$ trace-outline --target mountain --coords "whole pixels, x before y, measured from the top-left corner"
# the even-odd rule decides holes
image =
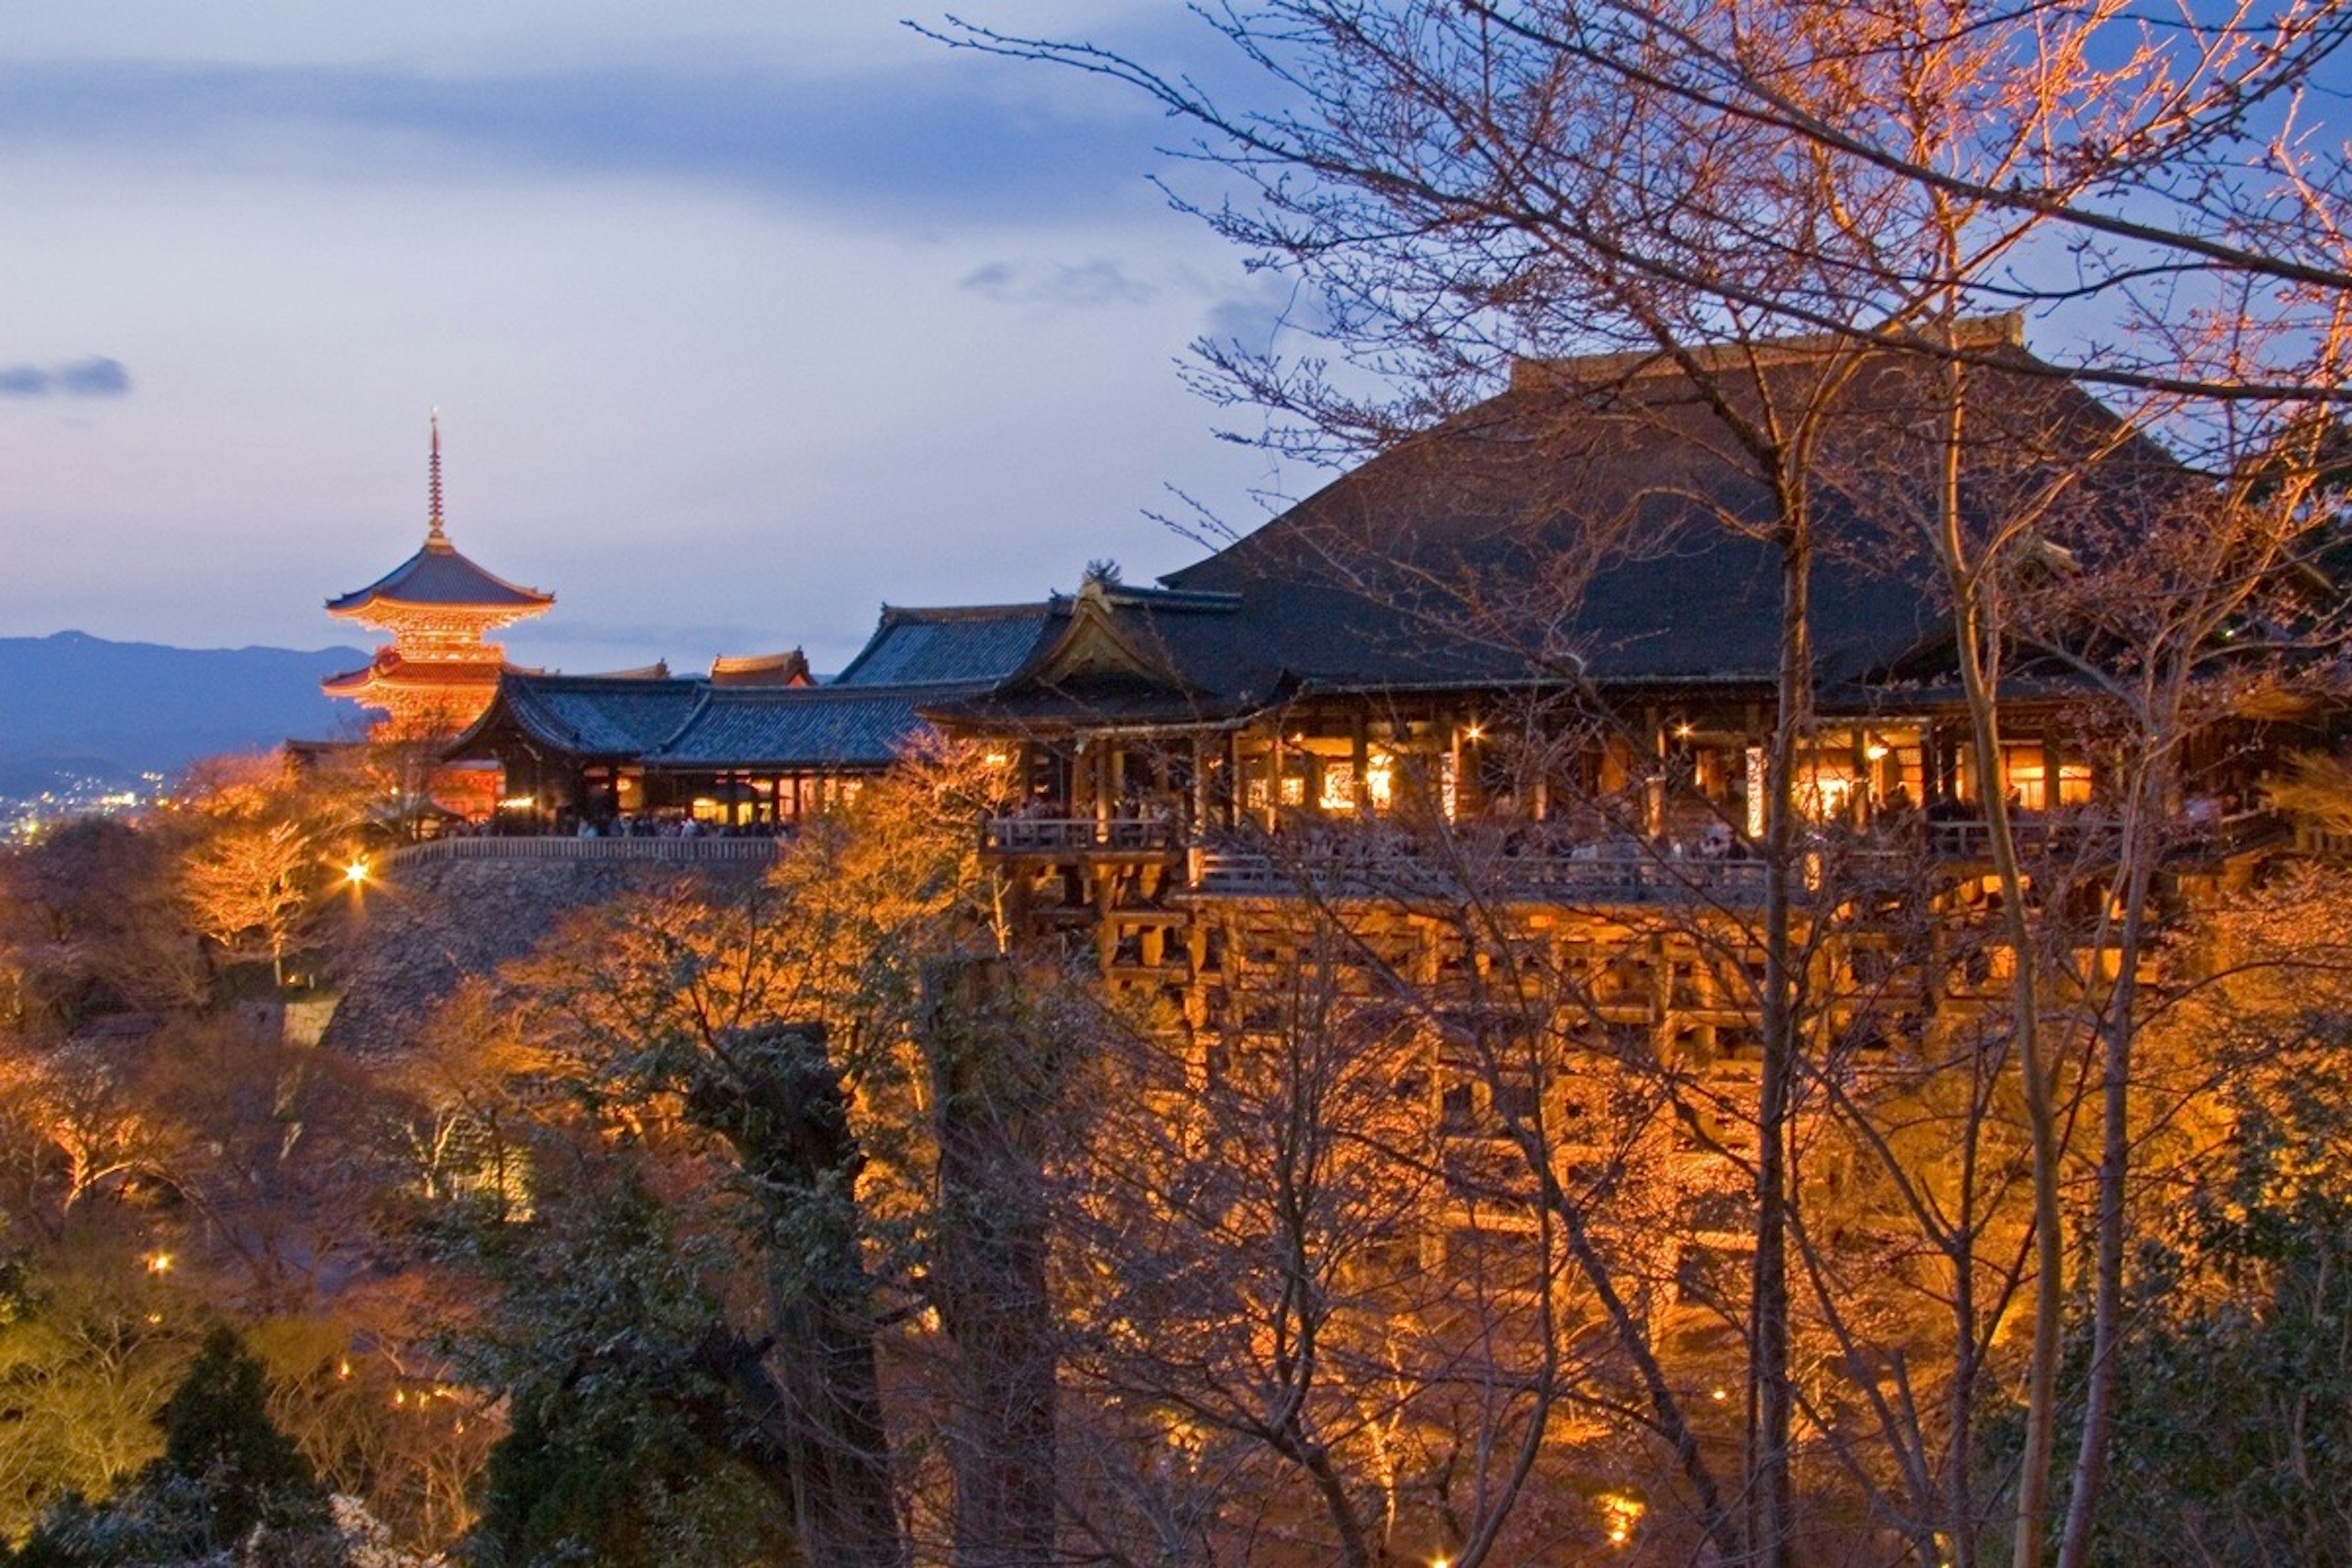
[[[131,782],[142,772],[172,773],[200,756],[265,749],[290,737],[328,738],[349,732],[359,714],[351,704],[329,700],[318,689],[320,677],[363,665],[371,655],[349,647],[304,651],[261,647],[201,650],[110,641],[70,630],[44,637],[0,637],[0,795],[37,793],[61,773]]]

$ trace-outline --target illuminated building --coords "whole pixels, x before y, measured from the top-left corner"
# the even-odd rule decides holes
[[[542,613],[554,603],[553,595],[509,583],[480,567],[455,548],[445,531],[440,447],[436,417],[431,432],[428,534],[419,551],[374,584],[326,602],[330,614],[389,631],[393,637],[364,668],[322,680],[324,691],[383,711],[385,738],[446,736],[465,728],[490,704],[505,665],[503,648],[486,636],[512,623]]]

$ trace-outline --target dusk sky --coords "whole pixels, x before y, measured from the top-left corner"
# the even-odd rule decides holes
[[[898,4],[509,0],[320,6],[310,0],[130,0],[13,10],[0,70],[0,636],[67,630],[199,647],[374,641],[319,607],[397,564],[424,535],[427,410],[442,413],[451,538],[487,568],[559,595],[553,612],[507,635],[517,660],[581,670],[805,646],[820,668],[836,668],[869,632],[879,605],[1017,600],[1074,584],[1089,557],[1114,556],[1139,580],[1200,553],[1144,513],[1178,508],[1176,486],[1243,527],[1265,515],[1257,491],[1311,489],[1320,477],[1214,438],[1222,416],[1181,388],[1174,363],[1204,332],[1265,344],[1285,298],[1147,182],[1173,131],[1138,99],[1071,74],[951,52],[901,27]],[[982,0],[974,19],[1149,50],[1199,47],[1181,8],[1098,0]]]

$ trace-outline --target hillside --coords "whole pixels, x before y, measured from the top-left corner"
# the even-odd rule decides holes
[[[363,899],[344,900],[336,909],[320,965],[342,998],[324,1035],[327,1047],[367,1058],[394,1058],[410,1044],[421,1022],[467,978],[489,975],[501,964],[529,952],[568,917],[587,907],[693,879],[721,887],[752,882],[764,873],[764,864],[728,863],[686,869],[672,864],[615,861],[459,860],[413,864],[391,868]]]
[[[351,727],[357,710],[322,696],[317,685],[322,676],[360,666],[370,657],[362,650],[341,647],[309,651],[260,647],[202,650],[111,641],[68,630],[45,637],[0,637],[0,795],[33,793],[60,772],[130,781],[143,772],[170,773],[204,755],[266,748],[289,737],[329,738]]]

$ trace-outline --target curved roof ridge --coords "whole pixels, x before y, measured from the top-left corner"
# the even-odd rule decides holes
[[[541,611],[554,604],[554,595],[511,583],[484,569],[457,550],[445,536],[429,542],[400,565],[363,588],[326,601],[327,611],[337,616],[356,616],[376,605],[440,608],[478,607],[517,616]]]

